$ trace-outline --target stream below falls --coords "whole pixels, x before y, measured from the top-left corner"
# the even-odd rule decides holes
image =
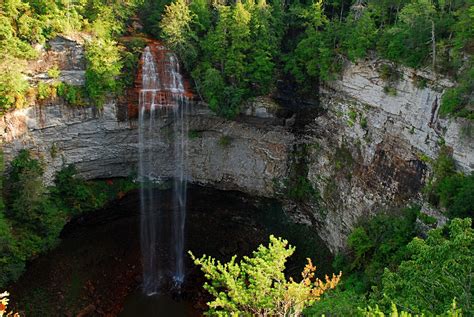
[[[140,246],[140,196],[138,191],[134,191],[103,209],[75,218],[64,228],[59,245],[48,253],[40,256],[28,264],[26,271],[17,282],[10,286],[12,308],[29,316],[195,316],[201,316],[206,309],[206,302],[212,298],[203,290],[204,276],[186,254],[185,260],[186,276],[179,290],[174,289],[172,281],[164,284],[158,294],[151,296],[143,295],[141,287],[143,282]],[[287,265],[287,274],[299,278],[307,257],[311,257],[318,267],[317,273],[321,276],[331,272],[332,256],[314,231],[305,226],[289,223],[278,202],[272,200],[251,197],[238,192],[223,191],[197,186],[188,186],[187,220],[185,230],[185,250],[192,250],[195,255],[207,254],[225,262],[235,255],[249,255],[260,244],[267,244],[270,233],[286,238],[297,248]],[[155,189],[153,193],[158,197],[160,206],[164,211],[172,209],[172,190]],[[158,256],[166,260],[169,247],[164,246],[162,250],[158,250]],[[170,221],[166,215],[171,213],[164,212],[162,222]]]

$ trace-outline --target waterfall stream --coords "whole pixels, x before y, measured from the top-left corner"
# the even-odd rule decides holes
[[[139,165],[138,176],[141,183],[140,195],[141,221],[141,245],[143,260],[143,291],[149,295],[158,293],[163,284],[172,281],[175,286],[179,287],[184,280],[185,273],[184,266],[184,235],[186,212],[186,157],[188,130],[186,115],[188,107],[188,100],[176,55],[159,44],[155,43],[146,47],[143,53],[141,63],[142,67],[141,80],[142,84],[139,93]],[[169,209],[159,208],[158,197],[153,189],[155,183],[172,178],[171,184],[173,196],[172,203]],[[172,157],[168,157],[168,162],[173,168],[169,171],[165,171],[155,164],[162,153],[172,153]],[[165,217],[167,212],[172,213],[171,217]]]

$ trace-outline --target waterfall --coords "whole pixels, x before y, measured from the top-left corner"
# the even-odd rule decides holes
[[[179,287],[184,280],[185,273],[184,264],[184,235],[186,212],[186,154],[188,130],[186,116],[188,102],[176,55],[169,51],[159,44],[150,44],[143,52],[141,63],[141,88],[139,92],[139,158],[138,177],[141,183],[140,192],[141,228],[141,245],[143,260],[143,291],[149,295],[158,293],[163,284],[172,280],[175,286]],[[168,177],[172,178],[172,201],[170,209],[160,208],[160,196],[152,185]],[[163,149],[169,149],[173,156],[167,160],[167,164],[173,164],[170,175],[162,175],[162,167],[154,165],[159,161],[159,155],[163,155]],[[171,130],[165,130],[169,125],[173,125]]]

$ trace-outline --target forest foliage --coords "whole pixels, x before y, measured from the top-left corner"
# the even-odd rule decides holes
[[[171,49],[177,52],[188,73],[192,76],[197,92],[216,113],[228,117],[236,117],[244,100],[274,91],[279,79],[293,83],[294,89],[306,94],[317,94],[317,82],[335,78],[346,60],[356,61],[375,53],[394,62],[416,68],[427,67],[455,78],[459,84],[444,95],[440,114],[473,118],[472,109],[474,83],[472,65],[474,6],[472,0],[376,0],[317,0],[313,1],[247,0],[240,1],[180,0],[109,0],[5,0],[0,5],[0,70],[3,75],[0,79],[0,109],[4,110],[22,106],[34,91],[24,77],[28,60],[38,57],[37,47],[58,34],[88,33],[91,37],[86,46],[86,58],[87,64],[85,89],[80,92],[73,89],[67,94],[68,102],[84,105],[84,98],[101,108],[108,94],[121,92],[124,86],[133,83],[129,75],[134,74],[138,53],[120,45],[118,39],[125,31],[133,16],[138,12],[146,32],[155,37],[163,38]]]
[[[88,182],[78,177],[74,165],[66,166],[56,173],[53,186],[45,186],[43,182],[44,167],[40,160],[33,158],[30,152],[23,149],[12,161],[8,169],[8,176],[5,181],[0,176],[0,185],[7,184],[0,187],[1,192],[0,199],[0,287],[5,286],[8,282],[16,280],[24,270],[27,261],[52,248],[58,243],[59,235],[66,222],[73,216],[99,209],[110,201],[121,197],[128,191],[136,187],[131,181],[123,179],[106,181]],[[2,169],[0,171],[3,176],[3,160],[0,160]]]
[[[78,1],[62,0],[5,0],[0,3],[0,71],[2,75],[0,79],[0,113],[15,106],[19,108],[25,105],[28,94],[35,90],[34,84],[27,81],[25,74],[28,61],[39,56],[38,45],[46,45],[48,40],[59,34],[69,35],[79,32],[85,32],[90,35],[90,39],[86,46],[87,71],[86,76],[85,92],[90,101],[99,107],[103,105],[105,96],[110,93],[117,92],[120,88],[120,81],[116,80],[122,69],[121,47],[117,43],[115,39],[125,31],[125,27],[141,0],[115,0],[111,1],[95,0],[82,0]],[[72,93],[79,94],[71,89],[68,94],[68,101],[75,102],[78,98],[72,97]],[[56,79],[53,84],[59,85]],[[53,87],[55,93],[57,87]],[[55,79],[55,75],[50,78]]]
[[[293,80],[297,89],[306,93],[314,91],[314,83],[335,78],[346,60],[355,61],[369,56],[372,52],[395,63],[417,68],[425,67],[456,77],[460,85],[446,92],[440,114],[472,118],[473,80],[471,52],[474,46],[474,3],[470,0],[386,0],[382,1],[318,0],[313,1],[245,0],[235,2],[198,0],[191,1],[175,0],[163,8],[165,2],[155,6],[156,14],[148,15],[147,23],[154,33],[161,35],[178,54],[195,81],[198,92],[216,113],[231,117],[236,115],[242,102],[254,96],[268,93],[274,89],[278,79]]]
[[[426,236],[420,237],[421,231],[416,223],[416,209],[412,208],[399,215],[382,214],[354,229],[349,239],[350,248],[342,268],[346,273],[331,277],[326,276],[325,281],[315,278],[315,268],[310,259],[299,278],[294,279],[285,272],[285,263],[295,250],[286,240],[271,236],[268,247],[262,245],[250,256],[245,256],[239,260],[235,256],[225,264],[204,254],[200,259],[189,252],[195,264],[201,268],[207,280],[204,287],[214,299],[208,302],[208,316],[302,316],[364,316],[440,316],[453,317],[473,314],[472,295],[474,294],[472,264],[474,257],[474,233],[471,219],[454,218],[446,227],[430,230]]]
[[[451,150],[444,145],[441,149],[437,158],[431,162],[433,172],[424,190],[426,198],[433,206],[444,211],[447,217],[474,217],[474,173],[465,174],[456,170],[455,162],[452,156]]]
[[[349,236],[349,249],[344,255],[335,260],[334,267],[343,271],[343,278],[335,291],[325,294],[319,302],[306,310],[305,314],[309,316],[333,315],[348,316],[382,316],[382,312],[389,316],[394,307],[401,311],[414,315],[437,316],[459,316],[459,311],[468,316],[473,314],[472,298],[474,294],[472,264],[474,257],[474,235],[471,218],[456,218],[443,228],[434,229],[428,232],[427,236],[423,236],[421,228],[413,218],[414,208],[407,213],[399,215],[379,215],[355,228]],[[457,309],[453,308],[453,300],[455,300]]]

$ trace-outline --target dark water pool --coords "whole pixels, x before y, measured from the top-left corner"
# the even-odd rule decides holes
[[[63,231],[62,240],[56,249],[32,261],[18,282],[10,286],[13,307],[29,316],[75,316],[80,313],[87,313],[91,316],[200,316],[206,308],[206,302],[210,300],[209,295],[201,288],[205,277],[186,257],[186,281],[179,291],[170,286],[165,286],[159,295],[145,296],[140,293],[141,273],[141,259],[139,239],[139,197],[137,192],[132,192],[119,201],[115,202],[106,208],[73,220]],[[235,192],[225,192],[191,185],[188,191],[188,207],[186,229],[186,250],[192,250],[195,255],[207,254],[224,261],[229,260],[233,254],[248,255],[261,243],[267,244],[269,234],[285,237],[298,249],[287,265],[289,275],[297,277],[304,266],[306,257],[314,258],[321,275],[329,273],[332,259],[328,250],[313,231],[306,227],[288,222],[277,202],[265,199],[257,199]],[[169,208],[170,191],[156,189],[163,209]]]
[[[155,316],[170,316],[177,317],[196,316],[200,316],[201,312],[195,308],[193,306],[191,302],[184,300],[180,300],[164,294],[150,296],[144,295],[141,291],[137,291],[129,296],[125,301],[123,311],[119,313],[119,317]]]

